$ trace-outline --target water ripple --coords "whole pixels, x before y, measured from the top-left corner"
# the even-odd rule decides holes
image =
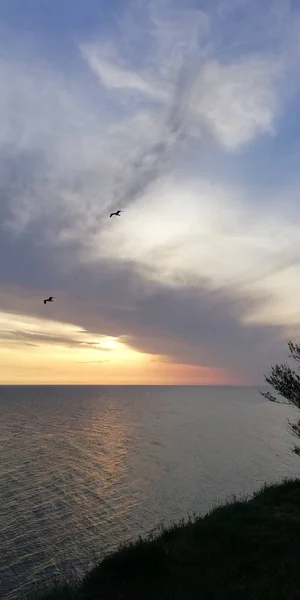
[[[44,386],[12,387],[1,386],[0,391],[1,427],[0,436],[1,468],[0,480],[1,530],[1,599],[6,600],[22,600],[33,586],[53,577],[80,576],[90,565],[123,542],[151,530],[160,522],[168,523],[190,513],[203,511],[232,494],[249,493],[266,481],[278,480],[286,475],[297,476],[299,460],[289,452],[292,441],[286,430],[286,418],[292,416],[291,409],[269,403],[260,397],[256,390],[247,388],[99,387]]]

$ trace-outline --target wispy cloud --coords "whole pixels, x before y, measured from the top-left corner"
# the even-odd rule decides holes
[[[17,342],[24,344],[36,346],[44,344],[50,345],[54,344],[72,348],[88,348],[96,352],[102,352],[106,353],[116,348],[118,343],[114,338],[86,331],[84,328],[77,328],[79,326],[44,318],[44,319],[25,315],[6,312],[0,312],[0,338],[2,343]]]
[[[91,361],[77,361],[78,363],[83,364],[102,364],[110,361],[107,359],[105,360],[101,360],[95,361],[97,360]]]
[[[216,61],[208,62],[198,76],[193,88],[191,106],[194,117],[198,118],[200,127],[206,125],[220,143],[230,150],[236,150],[262,133],[274,133],[274,123],[278,112],[276,78],[279,70],[274,61],[254,57],[249,59],[239,60],[228,65],[223,65]]]
[[[82,54],[92,68],[99,77],[100,81],[106,88],[110,89],[135,91],[147,96],[151,99],[163,101],[169,100],[170,95],[170,91],[161,89],[161,82],[157,80],[151,81],[149,75],[145,74],[144,76],[138,72],[123,68],[105,59],[102,55],[102,49],[94,45],[90,46],[82,46]]]
[[[259,366],[257,346],[266,352],[298,318],[293,294],[299,271],[299,227],[283,180],[279,199],[267,187],[257,191],[242,174],[268,144],[276,144],[280,128],[297,88],[297,63],[298,49],[296,31],[298,14],[276,3],[269,12],[257,2],[215,2],[201,11],[178,7],[175,3],[130,4],[118,31],[78,36],[77,58],[68,73],[35,55],[23,61],[11,53],[0,61],[0,113],[4,124],[0,133],[1,241],[0,275],[4,285],[28,286],[21,299],[2,295],[2,340],[31,344],[56,344],[93,349],[93,335],[110,334],[136,348],[178,361],[232,368],[234,361],[245,374],[250,361],[251,377]],[[56,327],[41,317],[37,301],[30,301],[28,288],[38,295],[45,291],[64,298],[55,308]],[[214,332],[215,315],[208,312],[208,304],[217,305],[220,338]],[[111,208],[125,209],[122,218],[114,221],[107,218]],[[19,311],[22,316],[10,330],[11,315]],[[222,335],[231,340],[232,353],[221,343]],[[247,349],[247,358],[240,358],[239,346]],[[193,313],[193,324],[185,315]],[[26,269],[20,270],[21,258]]]
[[[234,150],[248,142],[261,133],[274,133],[273,125],[278,112],[277,97],[277,80],[280,74],[280,67],[275,60],[257,56],[222,64],[217,59],[205,61],[196,73],[185,74],[185,81],[177,74],[180,83],[176,85],[189,84],[180,97],[175,97],[175,83],[158,79],[151,81],[149,75],[123,69],[101,57],[101,51],[92,46],[83,49],[83,54],[94,71],[99,75],[100,81],[106,88],[140,93],[147,100],[156,100],[168,107],[172,114],[176,110],[177,123],[183,135],[201,136],[207,128],[215,137],[218,142],[230,150]],[[180,69],[188,70],[187,64]]]

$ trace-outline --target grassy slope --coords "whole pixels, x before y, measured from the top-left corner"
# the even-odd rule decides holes
[[[248,501],[237,501],[215,509],[204,517],[183,525],[174,526],[152,541],[140,541],[124,548],[106,558],[85,577],[76,587],[66,586],[43,595],[41,600],[122,600],[182,600],[186,599],[229,600],[265,600],[272,599],[293,600],[300,599],[300,480],[287,480],[283,483],[264,488]]]

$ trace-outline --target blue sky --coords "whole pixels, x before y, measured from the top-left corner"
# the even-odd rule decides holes
[[[0,333],[4,368],[1,381],[114,382],[117,367],[121,374],[117,382],[262,382],[267,367],[284,356],[286,340],[298,336],[299,248],[299,54],[300,10],[290,0],[247,0],[118,2],[74,1],[31,2],[1,2],[0,108],[3,126],[0,136]],[[45,310],[41,300],[47,294],[55,294],[55,303]],[[109,212],[118,208],[124,209],[121,219],[108,219]]]

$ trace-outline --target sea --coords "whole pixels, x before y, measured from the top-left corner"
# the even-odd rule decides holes
[[[51,581],[77,579],[107,554],[126,542],[157,532],[163,526],[204,513],[234,496],[241,497],[249,496],[265,484],[299,476],[300,459],[291,451],[295,440],[287,429],[288,419],[294,420],[298,417],[294,407],[268,402],[256,387],[148,386],[0,386],[0,507],[1,511],[0,526],[0,596],[2,600],[24,600],[32,591],[42,589]]]

